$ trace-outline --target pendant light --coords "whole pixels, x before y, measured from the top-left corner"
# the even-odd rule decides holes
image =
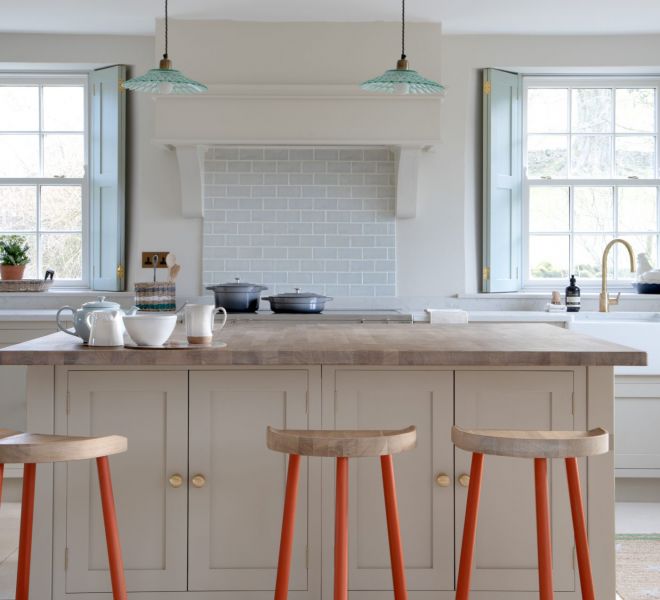
[[[397,62],[396,69],[387,70],[384,74],[369,80],[361,84],[361,88],[368,91],[375,92],[398,94],[443,94],[445,90],[444,86],[434,81],[425,78],[413,70],[409,69],[409,64],[405,52],[405,0],[402,0],[402,14],[401,57]]]
[[[159,94],[180,94],[199,93],[206,92],[208,88],[203,84],[187,78],[179,71],[172,68],[172,62],[168,56],[168,0],[165,0],[165,52],[159,64],[159,68],[149,70],[146,74],[131,79],[124,82],[123,86],[127,89],[135,91],[147,92]]]

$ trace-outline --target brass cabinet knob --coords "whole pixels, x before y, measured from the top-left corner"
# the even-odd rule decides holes
[[[168,480],[170,485],[174,488],[178,488],[182,486],[183,482],[183,478],[180,474],[176,473],[176,474],[171,475]]]
[[[201,474],[197,474],[192,477],[191,482],[193,486],[197,488],[201,488],[205,485],[206,481],[205,477]]]
[[[444,473],[441,473],[436,476],[436,484],[440,487],[449,487],[451,483],[451,479],[448,475]]]
[[[470,482],[470,476],[467,474],[462,474],[458,479],[459,484],[463,487],[468,487]]]

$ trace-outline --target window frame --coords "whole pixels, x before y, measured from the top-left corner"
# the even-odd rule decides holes
[[[87,72],[45,73],[14,73],[0,72],[0,86],[21,85],[63,85],[79,85],[83,87],[84,109],[83,150],[83,178],[38,177],[30,178],[0,178],[0,185],[35,186],[37,198],[37,226],[38,228],[41,206],[41,186],[81,186],[81,232],[82,242],[81,255],[82,259],[81,272],[81,279],[73,280],[59,280],[56,272],[53,287],[64,288],[91,288],[91,268],[92,262],[90,237],[91,227],[89,162],[90,158],[90,115],[89,78]],[[46,132],[41,128],[43,124],[43,104],[40,96],[40,128],[38,132],[40,138],[45,133],[71,133],[69,132]],[[40,140],[40,169],[43,165],[43,146]],[[37,243],[36,251],[39,252],[39,235],[42,230],[36,229]],[[20,131],[2,133],[33,134],[35,132]],[[43,273],[37,273],[37,277],[42,277]],[[23,232],[16,232],[18,236]]]
[[[574,186],[607,187],[613,188],[613,204],[617,206],[617,187],[655,187],[657,196],[656,209],[657,213],[656,230],[636,233],[626,231],[626,235],[656,235],[656,252],[660,262],[660,76],[533,76],[523,76],[522,87],[522,162],[523,166],[522,183],[522,291],[543,291],[565,287],[568,283],[568,278],[531,279],[529,272],[529,242],[530,238],[529,215],[530,187],[569,187],[569,210],[570,228],[566,235],[573,236],[573,190]],[[648,134],[655,137],[655,163],[656,178],[639,179],[618,177],[603,179],[582,178],[532,179],[527,178],[527,139],[528,91],[530,87],[569,89],[568,99],[569,113],[569,128],[566,134],[569,138],[567,161],[570,169],[571,134],[570,121],[571,88],[578,87],[594,88],[601,87],[614,89],[618,87],[645,88],[654,88],[656,101],[655,112],[655,131]],[[608,287],[614,290],[632,292],[631,279],[616,279],[616,269],[613,276],[608,268]],[[577,281],[583,291],[593,291],[600,290],[601,280],[585,280]],[[617,265],[620,252],[624,251],[618,244],[613,247],[608,266]],[[614,131],[597,135],[613,135],[613,144],[615,135],[632,136],[645,134],[633,133],[618,133]],[[572,261],[573,243],[569,247],[569,261]],[[613,160],[615,149],[612,145],[611,149]],[[614,119],[616,114],[616,104],[613,108]],[[616,221],[612,224],[617,229]]]

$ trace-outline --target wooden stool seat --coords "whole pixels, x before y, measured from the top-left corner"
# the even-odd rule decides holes
[[[458,447],[466,451],[483,454],[527,458],[561,458],[594,456],[607,453],[609,449],[609,434],[605,429],[599,428],[588,431],[537,431],[515,430],[467,430],[454,426],[452,430],[452,441]]]
[[[96,458],[125,452],[127,448],[127,438],[115,435],[100,437],[80,437],[40,434],[24,433],[0,428],[0,464],[15,463],[50,463],[54,462],[80,460]]]
[[[330,457],[372,457],[390,455],[403,452],[416,447],[416,430],[414,426],[399,430],[280,430],[268,426],[267,433],[267,447],[274,451],[305,456]]]

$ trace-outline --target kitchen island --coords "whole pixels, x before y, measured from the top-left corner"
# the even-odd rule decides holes
[[[227,347],[164,350],[87,348],[62,332],[0,350],[0,365],[28,365],[28,426],[32,431],[76,435],[124,434],[129,438],[129,452],[111,459],[130,599],[264,599],[273,597],[286,459],[265,449],[265,426],[301,428],[394,428],[412,424],[418,427],[418,448],[395,459],[410,600],[452,599],[469,477],[469,455],[451,446],[450,425],[512,429],[584,429],[600,426],[613,431],[613,365],[645,365],[645,353],[543,324],[359,325],[236,322],[216,335]],[[34,597],[61,599],[98,600],[108,589],[102,528],[92,471],[87,463],[38,467],[33,584]],[[473,583],[475,600],[533,599],[537,597],[533,470],[528,460],[487,457]],[[334,475],[332,461],[310,458],[303,462],[290,599],[332,598],[332,567]],[[377,461],[361,460],[352,467],[350,510],[349,583],[352,599],[377,600],[391,598],[391,579]],[[614,463],[612,454],[581,461],[598,598],[614,599]],[[563,464],[557,460],[550,471],[554,574],[557,599],[580,598]],[[173,339],[183,341],[184,331],[178,327]]]

